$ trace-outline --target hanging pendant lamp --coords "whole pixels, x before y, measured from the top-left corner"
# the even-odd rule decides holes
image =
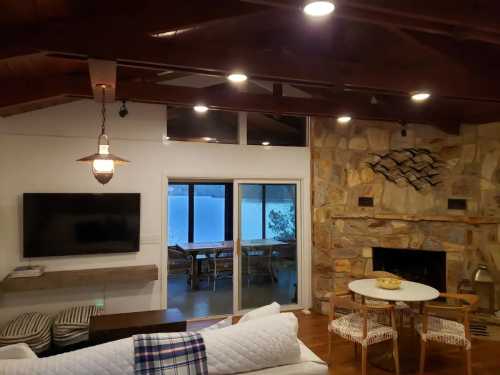
[[[98,138],[98,148],[97,153],[88,156],[77,160],[79,162],[92,163],[92,172],[95,178],[103,185],[109,182],[112,178],[114,174],[115,165],[123,165],[129,163],[129,161],[109,153],[110,144],[109,139],[106,133],[106,114],[105,95],[106,85],[101,85],[102,91],[102,117],[101,132]]]

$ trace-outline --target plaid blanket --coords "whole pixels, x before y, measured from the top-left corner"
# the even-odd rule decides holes
[[[208,374],[206,352],[203,339],[200,334],[191,332],[180,332],[178,333],[168,333],[142,334],[134,336],[134,351],[135,375],[202,375]]]

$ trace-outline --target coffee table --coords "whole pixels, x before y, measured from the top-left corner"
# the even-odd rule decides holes
[[[137,312],[105,315],[94,316],[90,318],[89,334],[89,338],[92,345],[99,344],[124,338],[137,334],[147,333],[168,332],[179,332],[186,331],[187,323],[182,313],[176,308],[173,309]]]
[[[439,298],[439,291],[429,286],[419,283],[407,281],[402,281],[399,289],[393,290],[382,289],[376,286],[376,279],[363,279],[351,282],[348,286],[351,291],[364,297],[374,299],[385,301],[394,304],[397,302],[416,302],[423,304],[424,302],[433,300]],[[418,368],[419,340],[413,328],[407,329],[399,326],[398,338],[399,336],[399,353],[402,373],[416,372]],[[380,343],[373,346],[372,350],[368,352],[368,357],[371,364],[387,371],[395,372],[394,361],[392,355],[392,343],[390,343],[391,347],[387,347],[387,343]]]

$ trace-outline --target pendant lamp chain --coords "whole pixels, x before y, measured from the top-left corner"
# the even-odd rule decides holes
[[[101,135],[104,135],[106,131],[105,124],[106,126],[106,114],[105,97],[106,93],[104,84],[102,87],[102,107],[101,112],[102,116]]]

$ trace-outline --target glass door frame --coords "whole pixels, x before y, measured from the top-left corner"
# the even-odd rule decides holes
[[[302,187],[302,180],[298,179],[235,179],[233,182],[233,236],[234,245],[233,266],[233,308],[234,314],[239,315],[245,313],[250,309],[241,309],[241,269],[240,265],[241,259],[241,243],[240,239],[241,223],[240,211],[241,197],[240,185],[249,184],[255,184],[280,185],[284,184],[295,185],[296,191],[295,197],[296,213],[296,237],[297,255],[297,304],[282,305],[282,310],[294,310],[303,308],[305,297],[303,287],[304,283],[302,282],[304,274],[303,237]]]

